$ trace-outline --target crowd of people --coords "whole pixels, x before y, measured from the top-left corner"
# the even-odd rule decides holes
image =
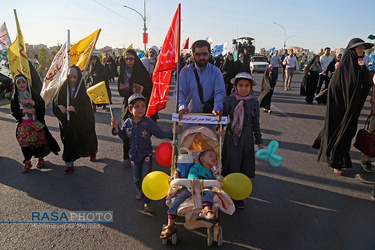
[[[264,73],[261,85],[261,93],[258,99],[252,97],[253,88],[256,84],[250,72],[248,54],[246,50],[238,55],[238,59],[235,63],[232,53],[212,59],[210,44],[204,40],[197,40],[192,46],[192,54],[181,57],[180,64],[178,96],[175,88],[175,100],[178,104],[179,117],[191,113],[212,113],[220,120],[222,116],[229,116],[229,122],[224,130],[215,131],[220,135],[224,135],[224,142],[222,150],[222,170],[224,175],[239,172],[251,178],[255,178],[255,162],[254,145],[257,144],[259,149],[263,149],[263,144],[259,118],[261,107],[271,115],[271,100],[278,77],[278,67],[282,65],[285,90],[290,90],[294,71],[300,68],[304,70],[300,93],[306,96],[306,104],[312,104],[314,99],[327,104],[324,126],[313,144],[314,148],[319,149],[318,160],[326,162],[337,174],[343,174],[343,169],[353,167],[349,154],[352,139],[355,135],[359,116],[367,96],[374,83],[372,78],[374,71],[369,71],[364,58],[364,50],[373,46],[358,38],[353,38],[349,43],[344,54],[336,55],[332,60],[329,47],[325,48],[322,56],[315,55],[304,68],[306,58],[304,54],[299,65],[293,50],[285,51],[281,58],[277,50],[270,59],[270,64]],[[92,57],[88,70],[88,86],[104,81],[111,99],[109,83],[117,78],[118,91],[123,100],[122,104],[121,123],[112,118],[111,122],[113,135],[117,135],[123,140],[123,166],[132,166],[133,178],[137,188],[136,198],[144,201],[144,210],[151,213],[153,210],[147,197],[142,193],[141,186],[142,180],[152,169],[152,149],[150,137],[154,135],[160,138],[171,138],[172,131],[162,131],[157,124],[158,114],[153,115],[149,119],[145,116],[153,85],[151,78],[155,67],[159,50],[157,46],[152,46],[144,58],[139,59],[136,52],[131,49],[126,50],[122,58],[114,59],[107,54],[102,63],[96,55]],[[95,115],[96,105],[92,103],[86,93],[86,86],[80,68],[73,66],[69,69],[67,78],[55,94],[53,100],[53,112],[59,122],[66,175],[74,171],[74,162],[81,157],[90,157],[90,161],[95,161],[98,148],[98,144],[95,129]],[[24,157],[22,172],[27,173],[32,166],[31,161],[32,155],[38,159],[37,168],[44,168],[44,158],[51,152],[58,154],[60,148],[48,129],[44,119],[45,111],[45,104],[39,93],[32,88],[27,78],[23,75],[19,75],[14,78],[15,91],[11,100],[11,111],[17,122],[16,135]],[[161,237],[167,237],[174,232],[175,211],[170,209],[168,226],[164,230]],[[375,172],[370,158],[364,155],[361,160],[363,169],[368,172]],[[201,214],[203,219],[212,220],[210,196]],[[206,171],[208,160],[203,153],[199,171]],[[244,208],[245,204],[242,200],[233,200],[237,208]],[[372,104],[371,114],[375,115],[375,100]],[[182,124],[183,130],[195,124]],[[371,119],[370,128],[375,126],[374,119]],[[326,86],[321,90],[323,82]]]

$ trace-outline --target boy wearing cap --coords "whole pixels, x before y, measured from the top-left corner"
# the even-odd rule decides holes
[[[129,110],[131,114],[129,118],[127,118],[121,128],[119,128],[118,123],[113,117],[110,124],[113,126],[112,133],[113,135],[117,135],[123,139],[128,136],[130,143],[130,147],[129,154],[133,171],[133,179],[137,187],[138,191],[136,199],[140,200],[142,199],[144,203],[144,211],[151,213],[154,211],[150,205],[150,201],[143,193],[141,189],[142,180],[147,174],[151,172],[152,164],[152,156],[153,150],[151,140],[151,134],[159,138],[168,138],[172,139],[172,131],[164,131],[151,119],[145,116],[147,107],[147,100],[143,95],[136,93],[128,98]]]

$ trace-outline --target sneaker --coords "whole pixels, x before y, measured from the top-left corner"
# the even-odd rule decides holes
[[[70,167],[66,167],[64,171],[65,173],[66,174],[71,174],[69,173],[73,172],[74,168],[74,166]]]
[[[32,165],[30,161],[29,161],[25,163],[23,168],[22,169],[23,174],[24,173],[28,173],[30,168],[32,167]]]
[[[123,161],[120,165],[126,167],[130,166],[131,162],[131,160],[129,159],[127,159]]]
[[[38,161],[36,166],[39,170],[40,169],[44,167],[44,159],[42,158],[38,158]]]
[[[343,173],[344,172],[340,169],[333,168],[335,169],[333,169],[334,173],[335,173],[339,175],[342,175]]]
[[[245,207],[243,200],[233,200],[234,203],[236,207],[240,209],[244,209]]]
[[[362,163],[361,161],[361,165],[363,169],[363,170],[369,173],[373,173],[374,171],[374,166],[372,166],[371,161],[367,161],[366,163]]]

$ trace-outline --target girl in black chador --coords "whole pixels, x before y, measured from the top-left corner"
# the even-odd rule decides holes
[[[98,141],[95,131],[95,122],[94,115],[89,98],[86,93],[85,83],[79,84],[82,77],[80,69],[74,65],[68,70],[68,78],[61,86],[54,96],[53,103],[53,112],[59,121],[61,135],[61,139],[64,145],[63,159],[66,166],[65,173],[70,174],[74,169],[74,161],[81,157],[90,157],[90,161],[95,161],[96,157]],[[66,103],[69,97],[69,105]],[[69,112],[69,120],[67,118]]]
[[[32,156],[38,158],[37,168],[44,168],[44,157],[48,155],[51,151],[57,155],[60,149],[56,141],[47,128],[44,117],[45,115],[45,103],[36,90],[30,87],[28,78],[21,74],[16,76],[14,80],[15,84],[15,90],[11,99],[11,113],[16,119],[18,123],[16,131],[17,141],[18,141],[24,156],[24,166],[22,170],[26,174],[32,166],[31,161]]]
[[[306,100],[307,104],[313,104],[314,95],[316,91],[319,79],[319,73],[322,72],[322,68],[319,59],[319,55],[316,55],[309,63],[305,68],[304,72],[305,72],[303,79],[301,84],[300,95],[305,96],[306,96]]]

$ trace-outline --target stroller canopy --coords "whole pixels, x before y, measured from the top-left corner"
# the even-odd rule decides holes
[[[181,135],[179,142],[179,147],[185,147],[192,151],[214,150],[217,154],[219,149],[219,144],[216,136],[214,132],[210,129],[206,127],[198,126],[197,126],[185,130]]]

